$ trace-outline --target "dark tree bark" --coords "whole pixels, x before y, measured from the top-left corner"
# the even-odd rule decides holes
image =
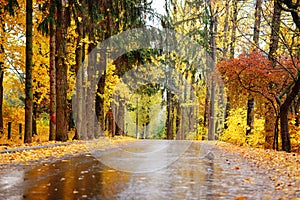
[[[296,104],[295,107],[295,119],[296,117],[295,122],[295,124],[298,128],[300,124],[300,99],[298,95],[298,98],[295,104]]]
[[[49,27],[50,33],[50,42],[49,40],[50,46],[50,64],[49,68],[50,74],[49,80],[50,78],[50,126],[49,139],[50,141],[55,140],[56,136],[56,78],[55,59],[55,45],[56,47],[55,38],[55,28],[54,17],[56,14],[56,5],[54,4],[54,0],[51,0],[50,5],[50,15],[52,15],[52,19],[49,24],[50,28]]]
[[[285,101],[281,104],[280,109],[280,124],[281,130],[282,148],[283,150],[289,152],[291,151],[290,140],[290,136],[288,126],[288,112],[289,108],[294,100],[298,94],[300,90],[300,78],[298,78],[295,83],[291,91],[286,97]],[[299,77],[300,73],[299,71],[297,77]]]
[[[260,28],[261,20],[262,4],[262,0],[256,0],[255,15],[254,29],[253,34],[254,48],[259,48],[259,40]],[[254,127],[254,103],[255,105],[254,98],[253,99],[252,95],[249,95],[247,103],[247,126],[246,135],[248,135],[253,132],[252,131]]]
[[[56,34],[56,58],[55,62],[56,68],[56,117],[57,121],[56,126],[56,141],[65,141],[68,139],[67,130],[68,119],[67,110],[68,109],[67,104],[67,65],[65,61],[66,55],[66,33],[67,29],[66,24],[66,17],[65,8],[67,1],[62,0],[57,3],[57,11]]]
[[[103,95],[104,93],[105,84],[106,76],[106,49],[101,48],[100,51],[100,68],[98,73],[101,75],[100,79],[97,85],[97,94],[99,94]],[[96,113],[100,127],[104,132],[105,128],[105,122],[104,103],[104,98],[98,95],[96,95],[96,103],[95,101],[96,109]]]
[[[246,133],[247,137],[251,132],[252,134],[252,131],[254,127],[254,99],[250,94],[250,96],[247,102],[247,128]]]
[[[176,113],[177,111],[176,118],[176,140],[180,140],[182,139],[181,136],[182,136],[181,131],[181,120],[182,116],[181,111],[181,107],[179,101],[177,101],[176,104]]]
[[[0,63],[0,134],[3,134],[4,127],[3,126],[3,82],[4,72],[2,68],[3,63]],[[0,54],[1,56],[1,52]]]
[[[5,31],[5,21],[3,20],[1,20],[0,25],[0,134],[3,134],[4,129],[3,122],[3,86],[4,68],[4,56],[5,58],[4,52],[5,54],[3,43],[4,45],[5,40],[3,39],[5,39],[4,35]],[[2,9],[0,9],[0,16],[3,16],[4,12],[3,14]]]
[[[255,48],[259,47],[259,39],[260,29],[261,21],[262,5],[262,0],[256,0],[255,14],[255,18],[253,34],[253,39],[255,47]]]
[[[235,50],[236,36],[237,24],[238,10],[237,3],[238,5],[238,0],[233,0],[233,9],[232,24],[231,35],[230,52],[230,58],[234,58],[235,54]]]
[[[278,0],[274,0],[274,7],[272,21],[271,27],[270,46],[268,57],[268,59],[271,61],[273,68],[276,64],[276,58],[274,57],[278,48],[279,36],[280,23],[281,23],[280,19],[281,13],[281,9],[279,5]],[[265,145],[264,143],[265,148],[270,148],[274,145],[272,145],[275,131],[275,122],[276,120],[274,108],[269,104],[266,104],[266,108],[267,110],[265,120]]]
[[[268,57],[270,61],[271,59],[272,65],[273,66],[277,65],[276,64],[276,52],[278,48],[279,36],[280,26],[281,22],[280,17],[281,19],[281,12],[282,10],[279,4],[279,0],[275,0],[274,3],[274,7],[272,20],[271,27],[271,41]]]
[[[281,104],[280,109],[280,125],[281,129],[282,147],[283,150],[289,152],[291,151],[290,142],[290,138],[288,126],[288,110],[291,105],[293,100],[295,99],[299,92],[300,88],[300,80],[299,75],[300,77],[300,73],[298,70],[297,78],[291,91],[286,97],[285,101]],[[276,1],[279,7],[278,10],[283,9],[283,8],[283,4],[285,4],[285,7],[286,5],[288,9],[284,9],[285,10],[291,13],[294,22],[298,30],[300,30],[300,25],[299,6],[299,1],[295,2],[291,0],[278,0],[278,2]]]
[[[278,4],[280,7],[282,9],[288,12],[290,12],[294,22],[297,28],[300,29],[300,15],[299,10],[300,4],[299,0],[295,1],[291,0],[278,0]],[[284,8],[285,5],[288,8]]]
[[[166,131],[167,139],[169,140],[173,140],[173,114],[172,110],[173,112],[172,106],[173,108],[172,101],[173,95],[170,90],[167,90],[167,112],[166,127]]]
[[[24,142],[27,143],[31,143],[32,141],[32,123],[33,101],[32,80],[32,72],[33,64],[32,60],[33,54],[32,43],[33,15],[33,10],[32,6],[33,6],[32,0],[26,0],[26,68],[25,89],[25,123]]]

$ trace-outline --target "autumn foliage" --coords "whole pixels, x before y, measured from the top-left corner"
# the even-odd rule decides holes
[[[248,94],[256,95],[258,94],[265,98],[268,101],[275,102],[277,97],[284,88],[288,86],[294,77],[297,69],[291,67],[291,60],[282,58],[281,64],[273,67],[272,68],[271,63],[267,56],[261,52],[256,50],[249,54],[244,52],[238,57],[227,61],[223,61],[218,63],[218,68],[222,74],[225,81],[229,89],[229,93],[233,95],[250,95]]]
[[[257,50],[256,50],[248,54],[244,52],[236,58],[220,62],[216,65],[221,74],[227,88],[227,95],[228,95],[232,105],[239,105],[237,106],[246,105],[246,98],[250,96],[254,96],[257,106],[257,117],[262,117],[266,118],[268,114],[267,105],[271,105],[274,113],[273,120],[275,121],[280,114],[280,104],[284,101],[285,95],[282,95],[286,89],[292,86],[293,82],[296,78],[298,70],[300,67],[299,60],[289,58],[282,56],[277,64],[273,66],[267,55]],[[290,126],[292,129],[293,138],[297,138],[295,126]],[[293,143],[298,147],[299,143]],[[295,117],[292,112],[291,118]],[[248,127],[244,127],[246,130]]]

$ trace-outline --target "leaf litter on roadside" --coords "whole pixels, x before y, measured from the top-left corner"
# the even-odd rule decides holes
[[[226,152],[233,154],[237,154],[250,163],[252,167],[256,168],[259,173],[266,175],[272,182],[274,184],[275,190],[281,190],[286,193],[295,195],[300,198],[300,155],[296,153],[289,153],[267,149],[255,148],[240,146],[238,146],[223,142],[217,142],[216,145],[217,146]],[[236,171],[240,166],[235,166]],[[249,177],[249,181],[251,180]]]
[[[79,142],[65,143],[65,145],[60,145],[64,142],[55,142],[35,143],[28,145],[16,145],[6,148],[10,150],[17,150],[14,152],[0,153],[0,165],[15,164],[19,164],[26,165],[35,161],[37,162],[44,161],[50,161],[54,159],[60,159],[65,162],[66,160],[62,157],[76,155],[80,153],[88,152],[89,150],[87,146],[85,141],[77,141]],[[97,147],[103,150],[107,149],[116,144],[120,145],[125,144],[129,141],[133,141],[131,138],[123,137],[115,137],[117,138],[110,139],[104,138],[106,139],[99,139],[93,142],[97,144]],[[57,146],[46,146],[50,144],[57,144]],[[37,147],[31,149],[30,147]]]

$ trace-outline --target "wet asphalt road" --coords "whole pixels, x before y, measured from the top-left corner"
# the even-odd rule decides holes
[[[124,199],[229,199],[234,199],[238,197],[245,197],[249,199],[278,199],[280,193],[274,189],[267,176],[255,171],[245,161],[239,161],[232,155],[227,155],[212,144],[197,142],[157,140],[146,140],[133,143],[129,145],[104,151],[94,147],[86,154],[50,163],[11,170],[6,169],[0,173],[0,199]]]

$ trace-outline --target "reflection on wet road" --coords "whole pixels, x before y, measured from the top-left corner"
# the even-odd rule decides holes
[[[120,150],[107,151],[97,155],[104,156],[100,161],[92,156],[97,154],[88,154],[48,164],[44,164],[27,170],[20,170],[6,173],[0,177],[0,199],[112,199],[233,199],[239,196],[244,196],[250,199],[257,199],[264,198],[266,195],[271,196],[277,194],[268,194],[270,185],[266,177],[263,176],[259,177],[245,165],[240,164],[241,169],[237,170],[233,168],[233,160],[229,166],[228,159],[220,156],[218,150],[214,149],[213,145],[208,145],[204,143],[192,143],[188,146],[182,145],[182,141],[142,141],[130,145],[121,150],[128,153],[117,156]],[[124,166],[128,169],[132,166],[131,170],[120,171],[112,166]],[[182,154],[178,154],[177,150],[182,150],[184,146],[188,148]],[[134,159],[135,156],[144,158],[145,164],[142,159]],[[147,155],[151,154],[151,156],[142,157],[141,154]],[[102,163],[100,162],[103,158],[108,159]],[[125,157],[130,157],[130,163]],[[159,142],[160,149],[156,146]],[[138,169],[138,174],[133,171]],[[113,165],[105,165],[105,162]],[[126,166],[121,163],[127,162]],[[151,168],[156,170],[147,170]]]

